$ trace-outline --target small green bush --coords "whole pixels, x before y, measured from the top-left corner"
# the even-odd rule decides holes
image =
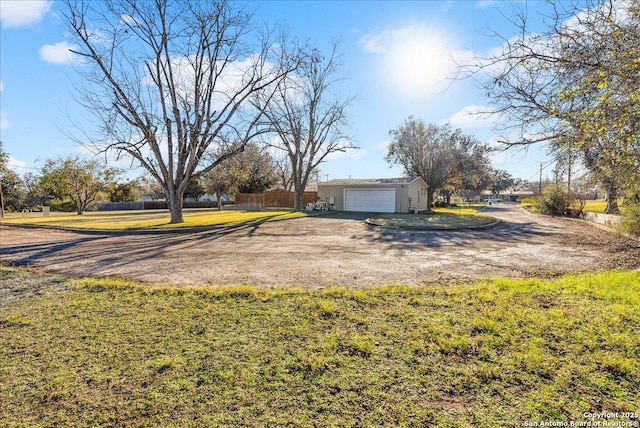
[[[545,188],[542,194],[538,199],[536,203],[536,207],[540,213],[548,215],[559,216],[564,215],[565,211],[569,204],[569,200],[566,192],[561,186],[552,185]]]
[[[622,211],[622,217],[620,225],[620,229],[624,232],[631,234],[640,235],[640,182],[635,182],[626,189],[625,196],[622,206],[621,213]]]
[[[640,202],[635,204],[627,204],[625,208],[620,224],[621,231],[631,234],[640,235]]]
[[[529,207],[536,206],[538,199],[538,197],[529,197],[527,198],[522,198],[520,201],[520,205],[523,207]]]
[[[72,200],[68,199],[60,200],[54,199],[50,201],[51,212],[52,211],[69,212],[73,212],[76,208],[75,204]]]

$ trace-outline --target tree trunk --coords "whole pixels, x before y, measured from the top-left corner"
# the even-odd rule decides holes
[[[86,208],[86,204],[80,203],[82,202],[78,202],[77,201],[76,206],[77,215],[83,215],[84,211]]]
[[[171,217],[170,224],[176,224],[184,222],[183,213],[183,193],[179,193],[174,190],[173,191],[169,190],[167,197],[167,202]]]
[[[618,205],[615,200],[616,192],[616,188],[613,180],[605,180],[603,184],[605,189],[606,195],[606,199],[607,205],[605,211],[606,214],[618,214],[620,213]]]
[[[4,218],[5,217],[4,206],[4,199],[2,187],[1,182],[0,184],[0,218]]]
[[[445,201],[446,206],[450,206],[451,204],[451,192],[447,191],[444,191],[443,194]]]
[[[430,212],[433,204],[433,198],[435,191],[435,190],[428,187],[427,190],[427,207],[426,205],[427,212]]]
[[[220,191],[216,191],[216,205],[218,210],[221,211],[222,209],[222,203],[221,196],[222,196]]]
[[[294,211],[301,211],[302,209],[303,198],[304,192],[304,187],[300,186],[294,189]]]
[[[606,214],[619,214],[620,212],[617,202],[615,199],[615,196],[610,196],[607,192],[607,205],[605,211]]]

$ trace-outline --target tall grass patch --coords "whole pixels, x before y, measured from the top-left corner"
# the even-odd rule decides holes
[[[25,295],[0,309],[0,426],[429,426],[512,426],[535,420],[583,420],[584,411],[637,411],[640,407],[640,300],[640,272],[623,271],[558,277],[553,279],[495,280],[465,285],[417,286],[397,285],[361,290],[338,288],[316,291],[230,287],[154,287],[119,279],[55,279],[35,272],[5,268],[0,274],[4,283],[48,283],[38,294]]]

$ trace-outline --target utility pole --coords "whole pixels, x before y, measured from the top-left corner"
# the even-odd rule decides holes
[[[571,149],[569,149],[568,154],[568,170],[567,191],[567,196],[568,194],[570,199],[571,197],[571,182],[572,166],[573,160],[572,153]]]
[[[4,202],[4,197],[2,187],[2,183],[0,180],[0,218],[4,218],[5,217]]]
[[[542,173],[543,165],[541,162],[540,166],[539,185],[539,194],[542,194]]]

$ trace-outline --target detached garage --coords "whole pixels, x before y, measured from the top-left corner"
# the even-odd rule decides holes
[[[318,185],[318,197],[321,201],[326,202],[330,209],[342,211],[396,213],[407,213],[417,209],[426,210],[426,183],[419,177],[407,178],[388,179],[332,180]]]
[[[393,188],[389,189],[344,189],[344,211],[377,212],[393,213],[396,211],[395,206],[395,199],[396,189]]]

